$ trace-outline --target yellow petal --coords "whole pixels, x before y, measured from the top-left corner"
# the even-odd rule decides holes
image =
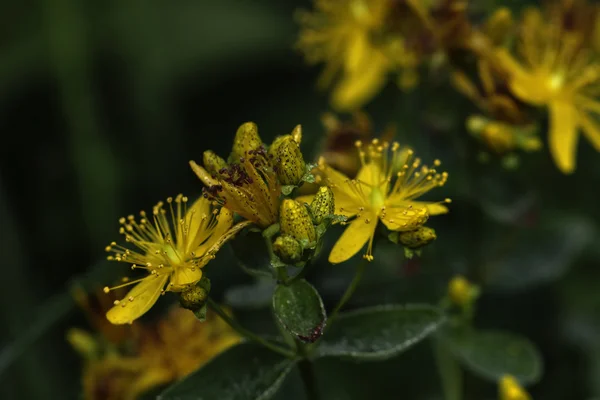
[[[162,274],[160,275],[151,275],[144,279],[139,283],[121,300],[119,304],[114,306],[107,312],[106,316],[109,321],[114,324],[127,324],[140,317],[152,307],[159,297],[168,279],[169,274]]]
[[[387,79],[388,67],[388,63],[384,56],[375,52],[370,52],[371,56],[366,58],[366,61],[352,73],[345,72],[343,76],[334,89],[332,95],[332,103],[333,107],[340,111],[349,111],[359,108],[374,97],[377,92],[383,87]]]
[[[350,72],[354,72],[360,68],[365,63],[365,58],[368,54],[369,46],[368,40],[365,34],[367,32],[362,32],[357,30],[353,36],[349,41],[349,47],[346,56],[345,66],[346,70]]]
[[[594,118],[589,116],[583,112],[579,112],[579,121],[581,125],[583,131],[587,138],[591,143],[597,151],[600,151],[600,127],[597,122]]]
[[[373,187],[377,187],[383,183],[382,174],[381,168],[379,164],[375,162],[369,162],[361,167],[357,175],[357,180],[369,186]]]
[[[427,211],[430,216],[437,215],[445,214],[449,212],[448,208],[444,205],[437,202],[411,201],[410,200],[409,204],[416,208],[421,208],[426,207]]]
[[[333,190],[335,199],[335,209],[336,214],[343,215],[350,217],[358,213],[359,207],[364,206],[364,201],[352,188],[349,182],[350,180],[346,175],[328,166],[324,165],[319,167],[325,177],[328,184]],[[366,191],[371,189],[365,188]]]
[[[334,246],[329,256],[329,262],[335,264],[343,262],[349,259],[361,250],[368,241],[373,237],[377,223],[377,220],[372,213],[365,213],[359,218],[357,218],[349,224]]]
[[[546,103],[549,95],[546,82],[529,73],[505,50],[502,49],[496,52],[496,60],[510,75],[510,81],[509,83],[511,91],[519,98],[524,101],[537,105],[542,105]]]
[[[233,212],[225,208],[221,208],[218,213],[216,226],[210,227],[204,227],[205,232],[201,232],[203,237],[198,237],[204,241],[202,242],[194,241],[193,245],[196,247],[194,251],[198,256],[202,256],[210,248],[221,239],[221,238],[231,227],[233,223]],[[191,253],[192,248],[188,249]]]
[[[174,271],[171,277],[167,290],[175,292],[179,292],[185,289],[191,285],[197,283],[201,279],[203,274],[202,269],[198,266],[190,267],[175,267]]]
[[[386,226],[389,229],[393,231],[411,231],[423,225],[427,220],[429,216],[426,208],[404,207],[391,207],[386,209],[385,214],[380,217],[382,221]]]
[[[252,225],[253,221],[244,221],[237,224],[221,235],[215,236],[217,239],[208,247],[204,253],[202,260],[199,261],[199,266],[202,267],[208,263],[226,242],[230,240],[240,231],[247,226]]]
[[[550,118],[549,147],[556,164],[563,173],[570,173],[574,171],[575,167],[575,155],[578,137],[577,130],[577,111],[572,105],[566,102],[557,101],[550,104],[549,110]]]
[[[206,186],[211,186],[216,185],[220,182],[217,180],[212,178],[212,176],[201,166],[197,164],[192,160],[193,161],[189,161],[189,163],[193,171],[197,176]]]

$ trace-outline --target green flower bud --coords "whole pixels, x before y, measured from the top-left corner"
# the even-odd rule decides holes
[[[179,299],[180,301],[180,305],[184,308],[195,312],[201,309],[205,304],[208,298],[209,291],[200,285],[196,285],[191,287],[180,293]]]
[[[279,180],[282,185],[298,185],[305,173],[306,165],[298,144],[294,139],[292,135],[284,135],[276,139],[271,146],[269,150],[269,155],[273,157],[273,161]]]
[[[273,249],[276,255],[284,262],[290,264],[300,261],[302,254],[302,247],[300,243],[295,239],[291,236],[287,235],[278,236],[273,244]]]
[[[448,296],[452,302],[456,305],[463,307],[468,305],[472,302],[478,291],[474,285],[461,275],[457,275],[449,282],[448,287]]]
[[[260,148],[263,144],[263,143],[258,133],[258,128],[256,124],[252,122],[246,122],[239,127],[235,136],[232,151],[232,156],[237,161],[240,157],[245,157],[247,152]]]
[[[321,186],[318,191],[310,205],[311,210],[316,224],[320,224],[326,216],[334,214],[335,210],[335,205],[334,194],[331,188],[325,186]]]
[[[203,153],[203,164],[207,171],[213,176],[218,177],[220,170],[227,167],[227,164],[225,160],[210,150],[208,150]]]
[[[281,204],[280,211],[280,226],[282,235],[289,235],[299,241],[307,241],[310,243],[315,241],[316,237],[316,232],[310,216],[305,206],[294,200],[290,199],[284,199]]]
[[[401,232],[400,231],[399,238],[400,243],[407,247],[411,249],[417,249],[422,247],[434,241],[437,237],[434,229],[424,226],[422,226],[413,231]]]

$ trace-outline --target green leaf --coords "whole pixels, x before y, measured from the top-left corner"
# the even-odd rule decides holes
[[[438,308],[426,305],[389,305],[366,308],[342,314],[329,329],[321,341],[316,353],[317,357],[333,356],[363,361],[371,361],[384,360],[396,356],[419,342],[435,331],[445,319]]]
[[[281,191],[283,195],[287,196],[291,194],[296,187],[295,185],[285,185],[281,187]]]
[[[160,394],[157,398],[161,400],[266,400],[271,398],[277,391],[292,368],[295,362],[254,343],[245,342],[233,347],[222,353],[201,368],[170,387]]]
[[[444,340],[454,354],[461,360],[465,367],[481,377],[495,382],[505,374],[511,374],[523,384],[533,383],[539,380],[542,374],[543,364],[540,354],[534,345],[526,338],[509,332],[493,331],[473,331],[465,333],[445,335]]]
[[[327,318],[323,303],[319,294],[313,286],[305,280],[301,279],[289,285],[278,285],[273,296],[273,307],[276,317],[284,328],[290,333],[305,342],[315,342],[322,334]]]
[[[585,217],[564,215],[543,223],[535,228],[520,230],[511,240],[512,246],[506,251],[490,251],[490,260],[485,263],[486,277],[486,283],[491,287],[504,290],[523,290],[537,284],[554,281],[564,275],[575,260],[592,241],[596,233],[593,225]]]

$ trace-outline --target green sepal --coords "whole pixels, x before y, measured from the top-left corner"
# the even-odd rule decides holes
[[[208,307],[205,303],[202,307],[195,311],[194,312],[195,317],[201,322],[205,322],[206,320],[207,311]]]

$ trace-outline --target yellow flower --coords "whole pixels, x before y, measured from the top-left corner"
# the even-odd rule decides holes
[[[386,83],[388,73],[398,67],[413,70],[417,62],[405,45],[401,36],[387,37],[386,24],[393,2],[389,0],[315,0],[315,12],[303,12],[299,14],[301,27],[301,31],[297,45],[305,55],[308,62],[313,63],[325,62],[326,66],[319,83],[323,87],[329,86],[335,78],[340,77],[332,93],[332,105],[339,110],[353,110],[368,102]],[[394,54],[395,61],[390,58],[389,54]]]
[[[104,287],[105,292],[129,285],[136,284],[122,300],[116,300],[114,307],[109,310],[106,315],[109,321],[114,324],[130,323],[141,316],[151,308],[165,290],[178,292],[198,282],[202,277],[202,268],[212,259],[221,246],[246,224],[239,224],[232,228],[233,216],[228,209],[212,209],[210,200],[201,197],[187,210],[188,199],[181,194],[174,198],[167,198],[167,211],[163,202],[159,202],[154,208],[151,217],[142,211],[138,222],[133,215],[120,219],[120,233],[125,236],[125,241],[138,248],[137,250],[118,245],[114,242],[107,246],[106,251],[114,253],[108,259],[132,264],[132,269],[143,269],[149,274],[144,277],[112,288]]]
[[[83,385],[83,399],[88,400],[135,400],[151,389],[179,380],[200,367],[216,355],[240,341],[239,335],[217,315],[213,316],[201,324],[190,311],[177,307],[153,325],[133,324],[126,345],[121,347],[107,347],[105,341],[87,332],[76,329],[70,330],[67,337],[72,346],[78,351],[85,360],[82,377]]]
[[[281,186],[271,160],[259,136],[256,124],[249,122],[241,125],[236,134],[231,158],[234,162],[218,170],[212,167],[214,163],[207,164],[209,154],[214,159],[214,153],[206,151],[204,167],[190,161],[191,168],[206,186],[204,196],[222,205],[231,211],[254,223],[260,227],[265,228],[277,222],[279,213],[279,197],[281,193]]]
[[[448,176],[447,172],[439,173],[434,169],[421,164],[421,159],[415,158],[412,150],[401,148],[397,142],[390,145],[386,142],[381,143],[375,138],[366,148],[360,141],[356,143],[358,148],[362,166],[356,178],[352,179],[328,166],[321,159],[318,169],[334,192],[335,200],[335,213],[354,218],[333,248],[329,258],[330,263],[340,263],[349,259],[368,243],[367,251],[364,257],[369,261],[373,260],[372,245],[376,227],[379,220],[391,231],[408,231],[416,229],[425,223],[430,215],[444,214],[449,210],[441,203],[449,203],[449,199],[439,202],[425,202],[415,200],[432,189],[444,185]],[[309,203],[312,196],[301,198]],[[434,166],[439,166],[440,162],[436,160]]]
[[[500,62],[509,72],[509,86],[513,93],[521,100],[532,105],[547,107],[549,112],[549,145],[551,153],[559,169],[566,174],[574,171],[578,138],[580,129],[596,149],[600,152],[600,128],[596,119],[600,111],[600,103],[597,98],[600,81],[600,64],[594,61],[582,41],[583,35],[576,31],[567,31],[554,21],[548,21],[540,11],[532,8],[525,13],[521,26],[521,32],[519,46],[520,62],[503,49],[498,50],[497,55]]]
[[[527,392],[520,386],[518,382],[514,377],[509,375],[505,375],[500,379],[499,386],[499,400],[531,400],[531,398]]]

